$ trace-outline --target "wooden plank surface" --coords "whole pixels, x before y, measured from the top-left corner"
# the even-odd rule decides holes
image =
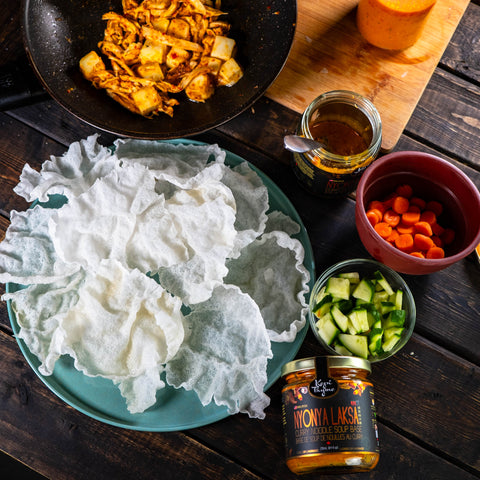
[[[392,52],[371,46],[361,36],[356,27],[355,19],[357,0],[326,0],[322,2],[307,0],[297,0],[298,10],[297,27],[291,52],[284,68],[277,79],[267,92],[268,97],[300,113],[304,111],[308,104],[321,93],[339,89],[355,91],[372,100],[379,111],[383,124],[382,150],[388,151],[394,148],[464,12],[469,3],[469,0],[438,0],[428,18],[422,35],[415,45],[401,52]]]

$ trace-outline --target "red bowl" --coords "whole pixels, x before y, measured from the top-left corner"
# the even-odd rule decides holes
[[[445,268],[470,254],[480,241],[480,195],[478,189],[462,171],[447,161],[435,156],[420,152],[407,151],[388,154],[375,161],[363,174],[357,187],[356,200],[356,225],[361,241],[371,256],[400,273],[417,275],[428,274]],[[400,251],[381,238],[375,231],[366,216],[366,207],[370,201],[384,198],[399,185],[405,183],[410,184],[418,196],[426,200],[439,200],[443,205],[442,226],[454,228],[456,235],[455,240],[446,250],[446,256],[442,259],[425,259],[417,258]]]

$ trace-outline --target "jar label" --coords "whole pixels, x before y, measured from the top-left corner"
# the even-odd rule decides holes
[[[308,454],[352,452],[379,452],[378,433],[376,421],[376,415],[373,392],[373,387],[360,380],[336,380],[338,388],[333,395],[324,398],[312,394],[309,384],[285,389],[283,393],[283,405],[282,410],[285,433],[286,456],[289,458]]]
[[[326,398],[335,395],[338,389],[338,385],[335,379],[328,376],[328,363],[325,357],[316,357],[315,362],[316,375],[310,384],[309,387],[310,394],[315,397]]]

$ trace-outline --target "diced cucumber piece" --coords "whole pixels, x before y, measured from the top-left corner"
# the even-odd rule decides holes
[[[330,312],[332,306],[332,302],[326,302],[319,306],[314,312],[317,317],[320,318],[327,313]]]
[[[355,289],[352,294],[353,297],[366,303],[370,303],[372,301],[375,290],[374,287],[370,281],[366,279],[362,279],[359,283]]]
[[[349,318],[347,328],[347,332],[352,335],[356,335],[362,333],[362,332],[356,330],[356,329],[350,319]]]
[[[381,353],[382,349],[383,333],[383,329],[375,329],[370,332],[369,337],[369,350],[371,354],[375,356]]]
[[[381,305],[380,310],[382,315],[385,315],[389,313],[394,310],[395,310],[395,304],[391,302],[381,302]]]
[[[403,291],[401,290],[397,290],[394,295],[394,297],[391,301],[395,304],[396,310],[402,310],[403,304]]]
[[[371,304],[366,307],[367,309],[367,317],[370,328],[374,328],[374,325],[378,323],[379,324],[381,324],[381,316],[377,309],[376,309],[374,305]]]
[[[340,272],[339,277],[343,278],[347,278],[351,284],[358,284],[360,281],[360,276],[358,272],[344,272],[346,273],[341,273]]]
[[[353,325],[356,332],[359,333],[367,332],[370,328],[368,321],[367,310],[365,309],[354,309],[348,316]]]
[[[316,322],[316,326],[320,336],[324,341],[328,345],[330,345],[340,332],[336,326],[334,322],[330,313],[328,313],[323,316]]]
[[[332,317],[339,329],[343,332],[347,332],[348,326],[348,317],[343,313],[342,312],[337,304],[334,304],[331,309],[330,314],[331,312]]]
[[[337,353],[344,356],[352,356],[352,353],[340,343],[338,343],[334,345],[334,348]]]
[[[343,299],[348,300],[350,297],[350,284],[349,280],[345,278],[335,277],[331,277],[327,280],[325,292],[333,297],[337,299]]]
[[[394,310],[389,313],[387,317],[384,318],[383,324],[383,328],[386,329],[394,327],[403,327],[403,326],[405,322],[406,315],[404,310]]]
[[[394,310],[389,314],[390,320],[391,322],[397,326],[403,326],[405,322],[406,317],[406,313],[405,310]]]
[[[381,285],[384,290],[389,294],[387,295],[392,295],[394,292],[388,281],[387,281],[383,275],[380,271],[376,271],[374,274],[374,278],[378,281],[376,282]]]
[[[368,343],[367,336],[361,335],[353,335],[341,333],[337,336],[342,345],[350,351],[354,355],[358,356],[362,358],[368,358]]]
[[[384,330],[384,334],[383,336],[385,341],[391,340],[390,339],[395,336],[400,338],[403,333],[404,329],[405,328],[399,327],[391,327]]]
[[[389,339],[384,341],[382,345],[382,348],[384,352],[388,352],[392,350],[399,341],[400,339],[400,337],[395,335]]]
[[[386,291],[382,290],[381,291],[375,292],[372,301],[372,302],[378,310],[379,309],[381,308],[381,303],[384,302],[390,301],[390,297]]]
[[[371,329],[372,331],[380,329],[383,330],[382,322],[381,318],[377,318],[379,319],[375,321],[371,327]]]
[[[323,314],[319,312],[322,306],[326,304],[331,304],[332,300],[333,300],[331,295],[329,294],[324,294],[319,300],[317,295],[316,303],[313,308],[313,313],[314,313],[319,317],[326,313],[324,310]]]
[[[349,299],[347,300],[341,300],[337,302],[338,307],[342,313],[346,314],[351,311],[351,310],[353,307],[353,302]]]

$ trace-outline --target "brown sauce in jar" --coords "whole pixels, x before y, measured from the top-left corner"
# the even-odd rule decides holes
[[[331,153],[343,156],[349,156],[361,153],[367,149],[368,145],[362,136],[353,128],[345,123],[334,120],[322,120],[309,126],[309,128],[312,138],[320,142],[325,145],[325,149]]]

